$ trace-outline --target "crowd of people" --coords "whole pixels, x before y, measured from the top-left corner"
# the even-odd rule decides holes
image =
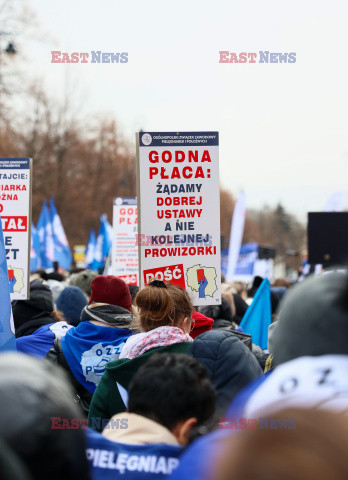
[[[277,279],[271,287],[272,322],[268,331],[268,349],[261,348],[240,325],[262,281],[256,277],[251,285],[223,281],[221,305],[194,307],[188,293],[179,287],[156,280],[140,290],[137,286],[125,284],[122,279],[88,270],[67,274],[41,270],[31,276],[30,299],[12,301],[17,352],[0,354],[0,472],[2,478],[15,479],[51,478],[107,480],[116,479],[224,480],[299,479],[306,478],[339,480],[348,478],[347,444],[348,436],[348,313],[348,275],[343,272],[332,272],[311,277],[296,285],[291,285],[284,279]]]

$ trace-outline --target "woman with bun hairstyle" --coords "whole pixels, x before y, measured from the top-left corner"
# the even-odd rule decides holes
[[[93,396],[89,412],[89,427],[101,431],[111,417],[127,409],[127,388],[137,370],[144,364],[153,353],[188,353],[190,343],[193,341],[189,334],[195,324],[192,320],[193,306],[187,292],[179,287],[156,280],[140,291],[135,298],[135,303],[138,313],[133,325],[140,333],[133,335],[128,339],[121,352],[119,359],[108,363],[104,373]]]

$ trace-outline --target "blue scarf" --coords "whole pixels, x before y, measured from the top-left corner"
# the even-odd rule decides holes
[[[105,326],[97,326],[88,321],[83,321],[76,327],[71,328],[61,340],[62,349],[66,360],[72,372],[76,378],[89,392],[93,394],[105,370],[105,365],[109,362],[117,359],[125,342],[131,334],[131,330]]]

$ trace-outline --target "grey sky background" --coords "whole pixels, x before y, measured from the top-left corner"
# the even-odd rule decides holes
[[[306,212],[322,210],[329,195],[338,190],[345,191],[345,207],[348,208],[348,68],[348,2],[344,0],[299,0],[183,1],[169,2],[164,0],[132,1],[104,0],[27,0],[27,4],[35,11],[45,33],[43,42],[31,41],[26,46],[30,77],[43,79],[48,90],[55,95],[63,93],[67,80],[76,86],[76,97],[83,100],[82,114],[93,115],[105,112],[115,116],[122,131],[134,143],[134,132],[140,128],[150,131],[218,130],[220,134],[220,167],[221,183],[236,195],[243,189],[247,192],[249,207],[273,206],[279,201],[303,220]],[[128,52],[129,63],[125,64],[51,64],[51,50],[90,52],[97,49],[106,52]],[[219,64],[219,50],[255,52],[266,50],[277,52],[296,52],[296,64]]]

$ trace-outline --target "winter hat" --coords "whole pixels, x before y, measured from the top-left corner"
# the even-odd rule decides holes
[[[230,304],[228,302],[225,298],[221,298],[221,303],[222,304],[218,305],[200,306],[196,309],[205,316],[211,318],[215,320],[220,319],[226,319],[232,323],[233,317]]]
[[[17,329],[26,322],[31,320],[38,315],[44,312],[51,313],[54,309],[53,297],[50,287],[40,278],[33,280],[30,284],[30,300],[16,300],[12,302],[12,309],[15,327]]]
[[[48,274],[47,275],[47,280],[55,280],[61,282],[65,281],[63,280],[65,279],[63,275],[55,271]]]
[[[61,293],[64,289],[65,288],[65,284],[62,282],[56,280],[50,279],[49,280],[48,278],[47,283],[50,288],[52,292],[53,297],[53,301],[56,302],[57,299]]]
[[[132,313],[132,301],[130,292],[128,287],[123,280],[112,275],[99,275],[91,282],[91,295],[89,305],[93,302],[98,303],[105,303],[122,307],[128,310]]]
[[[261,284],[263,280],[263,278],[259,276],[255,276],[255,278],[254,278],[251,286],[247,291],[248,296],[249,298],[253,298]]]
[[[68,282],[70,286],[71,285],[79,287],[86,295],[88,299],[90,298],[91,294],[91,282],[92,282],[94,278],[98,276],[98,273],[94,271],[88,269],[81,272],[74,274],[71,275]]]
[[[61,293],[56,301],[56,305],[57,309],[63,312],[64,316],[68,322],[72,325],[76,326],[79,324],[81,313],[83,309],[88,303],[84,294],[81,289],[75,286],[67,286]]]
[[[199,335],[207,331],[213,330],[212,329],[212,328],[214,321],[212,318],[207,317],[201,313],[196,311],[194,311],[192,315],[192,318],[195,322],[193,330],[190,332],[190,336],[194,339]]]
[[[329,274],[313,277],[305,280],[288,292],[280,308],[279,319],[274,326],[274,332],[272,332],[272,351],[274,358],[273,364],[277,365],[302,356],[316,356],[330,354],[343,354],[348,355],[348,275],[340,273],[327,273]]]

